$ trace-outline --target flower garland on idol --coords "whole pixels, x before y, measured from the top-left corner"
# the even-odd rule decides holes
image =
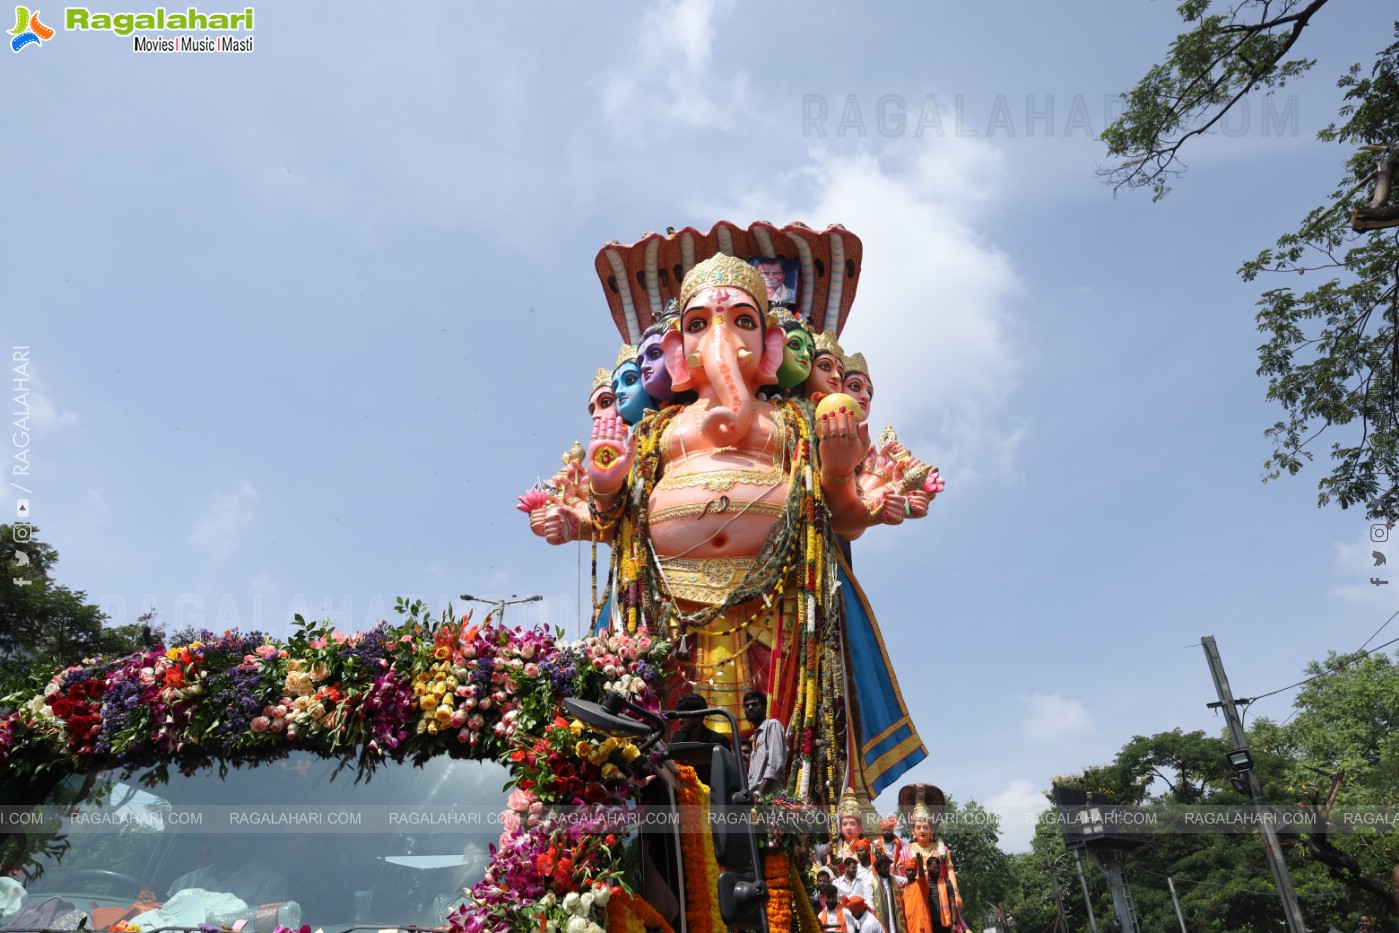
[[[619,607],[627,632],[646,626],[674,637],[704,628],[736,606],[750,602],[758,607],[731,629],[706,634],[726,637],[779,608],[786,589],[794,589],[794,634],[785,634],[780,626],[787,623],[778,612],[777,642],[791,647],[790,655],[776,651],[773,684],[795,683],[789,698],[775,693],[773,715],[793,723],[794,766],[789,768],[788,789],[806,800],[815,795],[834,800],[837,790],[834,756],[816,756],[817,747],[837,748],[832,699],[842,696],[838,615],[841,601],[834,591],[834,544],[814,449],[813,408],[805,402],[789,400],[775,403],[772,413],[786,442],[782,455],[790,467],[791,480],[783,511],[745,578],[719,603],[683,613],[666,592],[663,579],[652,559],[647,506],[662,475],[662,442],[667,428],[685,409],[672,405],[637,424],[634,436],[635,456],[630,476],[612,513],[592,512],[595,527],[614,536],[611,573],[618,582]],[[823,696],[826,713],[818,718]],[[696,671],[700,680],[712,672]]]
[[[189,644],[143,651],[118,659],[94,659],[33,679],[33,689],[2,700],[9,712],[0,718],[0,765],[10,789],[42,788],[69,774],[116,768],[159,783],[173,766],[190,775],[207,766],[272,761],[300,749],[353,762],[366,774],[387,761],[425,760],[439,754],[505,762],[512,770],[512,787],[502,833],[483,880],[470,889],[446,921],[459,933],[533,933],[544,928],[576,933],[605,933],[599,920],[613,890],[621,891],[633,917],[652,918],[629,899],[616,823],[619,813],[654,776],[655,752],[644,753],[631,741],[599,735],[560,716],[563,697],[596,700],[615,689],[643,708],[658,709],[662,666],[671,646],[643,628],[564,642],[561,632],[471,622],[447,612],[434,621],[421,602],[398,600],[403,622],[353,634],[301,619],[285,642],[260,633],[204,633]],[[554,807],[570,807],[568,818],[556,815]]]

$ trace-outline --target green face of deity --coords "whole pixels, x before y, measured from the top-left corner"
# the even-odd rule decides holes
[[[812,358],[815,350],[813,337],[804,330],[795,330],[787,333],[784,349],[783,361],[777,372],[777,384],[782,388],[789,388],[802,384],[810,374]]]

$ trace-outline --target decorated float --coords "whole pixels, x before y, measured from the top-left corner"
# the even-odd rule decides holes
[[[219,930],[253,933],[347,929],[707,933],[719,929],[816,930],[800,869],[810,863],[811,825],[868,802],[926,755],[902,700],[874,615],[851,570],[848,543],[873,526],[923,518],[942,481],[887,430],[872,443],[867,422],[874,390],[868,364],[837,343],[859,284],[861,244],[848,230],[718,224],[707,235],[689,229],[602,248],[596,267],[624,345],[611,369],[598,369],[589,394],[590,439],[569,449],[560,472],[521,498],[532,531],[551,542],[590,541],[594,558],[594,634],[576,642],[544,629],[508,628],[400,601],[401,622],[356,634],[302,621],[288,640],[227,631],[118,658],[84,659],[5,699],[0,726],[0,807],[7,821],[0,850],[0,929]],[[755,803],[744,758],[753,721],[779,724],[766,760],[782,762]],[[669,737],[669,719],[700,716],[719,728],[717,745]],[[761,714],[743,708],[745,693],[763,693]],[[692,692],[704,701],[676,713],[679,697]]]

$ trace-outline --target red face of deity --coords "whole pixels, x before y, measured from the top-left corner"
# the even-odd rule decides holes
[[[596,420],[606,414],[614,413],[615,401],[615,394],[610,385],[603,385],[593,390],[588,403],[588,409],[591,419]]]
[[[868,420],[873,392],[873,387],[867,375],[860,373],[851,373],[846,376],[843,383],[843,391],[855,399],[861,408],[863,415],[861,420]]]
[[[833,394],[843,391],[844,374],[840,361],[828,351],[821,351],[815,357],[811,371],[803,386],[804,394],[810,397],[813,393]]]

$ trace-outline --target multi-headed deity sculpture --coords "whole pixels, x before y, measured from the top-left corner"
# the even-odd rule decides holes
[[[612,546],[602,627],[662,631],[679,645],[671,675],[675,693],[693,691],[742,720],[742,694],[756,688],[770,697],[769,715],[786,726],[790,761],[787,792],[831,805],[847,791],[868,799],[927,755],[904,706],[872,612],[838,543],[859,537],[870,527],[923,516],[941,481],[891,436],[872,445],[867,422],[871,391],[862,355],[846,358],[835,340],[853,303],[860,268],[861,242],[839,226],[819,233],[801,225],[736,227],[722,222],[706,235],[690,228],[627,246],[608,244],[596,265],[625,346],[609,377],[616,405],[589,407],[594,427],[581,459],[576,448],[543,493],[527,493],[532,528],[554,543],[589,539]],[[864,382],[849,383],[855,359]]]

